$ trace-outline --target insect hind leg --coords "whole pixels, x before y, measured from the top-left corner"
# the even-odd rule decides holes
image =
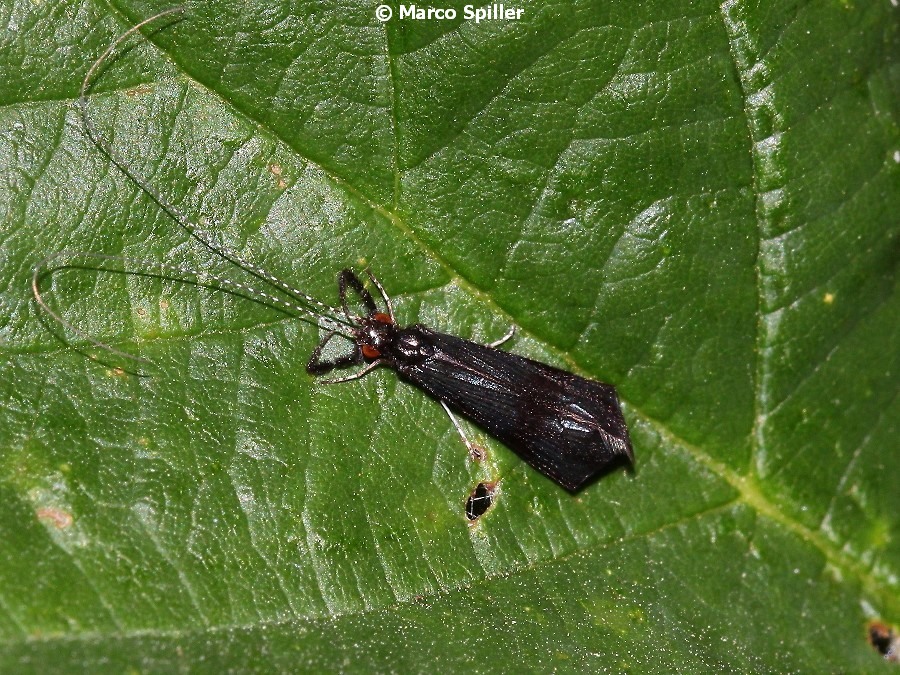
[[[516,327],[514,324],[509,330],[506,335],[499,339],[488,344],[487,346],[494,348],[497,348],[513,338],[516,332]]]
[[[440,404],[449,417],[459,436],[469,452],[470,458],[475,462],[484,460],[486,455],[485,451],[473,443],[467,436],[458,420],[445,401],[439,400]]]

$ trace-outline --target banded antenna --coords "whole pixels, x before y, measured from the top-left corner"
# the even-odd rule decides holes
[[[89,93],[100,74],[125,41],[145,26],[167,16],[183,15],[184,7],[174,7],[158,13],[134,25],[112,42],[91,66],[83,79],[79,94],[79,107],[85,131],[92,142],[107,155],[111,162],[149,196],[176,222],[211,251],[261,280],[267,285],[288,296],[288,300],[260,289],[254,285],[237,282],[224,277],[182,266],[136,258],[79,251],[63,251],[49,255],[35,266],[32,277],[32,291],[39,306],[58,323],[88,342],[115,355],[143,363],[149,361],[118,349],[91,336],[77,328],[49,306],[40,289],[40,279],[54,261],[62,259],[68,260],[57,268],[74,267],[76,260],[89,260],[105,263],[119,263],[131,269],[103,270],[155,276],[174,275],[176,280],[223,290],[281,310],[325,330],[353,340],[355,316],[347,316],[344,310],[329,305],[287,283],[218,241],[177,207],[146,179],[134,170],[97,128],[91,115]]]
[[[314,314],[306,307],[284,299],[253,286],[210,273],[183,266],[126,256],[77,251],[63,251],[49,255],[35,266],[32,276],[32,290],[36,301],[42,309],[58,323],[89,343],[121,357],[143,363],[150,363],[147,359],[130,354],[97,339],[77,328],[48,305],[40,288],[40,278],[50,267],[50,263],[59,259],[67,259],[58,269],[78,267],[77,260],[120,263],[124,269],[111,270],[105,267],[98,268],[107,271],[154,276],[224,291],[283,311],[303,321],[351,339],[351,336],[330,325],[331,319]],[[314,319],[307,318],[310,313]]]

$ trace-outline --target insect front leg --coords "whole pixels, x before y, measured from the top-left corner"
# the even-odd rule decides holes
[[[348,320],[353,322],[354,318],[350,312],[347,301],[347,290],[348,286],[355,291],[363,303],[369,315],[375,314],[378,310],[373,298],[356,275],[351,269],[343,269],[338,276],[338,286],[340,299],[342,308]]]
[[[330,340],[336,335],[336,331],[329,331],[317,346],[313,352],[307,364],[306,369],[309,374],[314,375],[322,375],[335,369],[359,364],[364,361],[363,355],[360,348],[357,344],[353,343],[353,350],[349,353],[332,359],[322,360],[322,353]]]
[[[324,380],[318,380],[319,383],[326,384],[336,384],[360,379],[376,368],[384,365],[387,361],[380,359],[370,363],[362,369],[350,375],[340,378]]]
[[[396,323],[392,302],[381,283],[374,275],[371,270],[367,267],[366,271],[373,284],[375,285],[381,295],[390,318],[393,323]]]

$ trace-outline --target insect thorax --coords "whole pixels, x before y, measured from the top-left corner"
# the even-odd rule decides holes
[[[430,330],[421,324],[415,324],[405,328],[397,330],[393,342],[391,351],[396,360],[406,365],[414,365],[434,355],[434,346],[429,338]]]

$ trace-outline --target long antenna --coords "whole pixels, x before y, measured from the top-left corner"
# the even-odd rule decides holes
[[[323,318],[347,326],[353,325],[340,318],[340,310],[326,304],[279,279],[263,268],[251,262],[233,250],[217,242],[212,235],[201,228],[171,202],[158,190],[131,168],[128,164],[114,149],[111,144],[97,129],[90,115],[88,93],[95,77],[102,69],[111,55],[117,50],[122,43],[146,25],[164,17],[184,13],[184,7],[174,7],[158,13],[138,23],[117,38],[92,65],[85,76],[80,89],[79,103],[83,123],[89,137],[125,175],[132,180],[191,235],[215,253],[232,262],[242,269],[301,302],[319,308]]]
[[[32,278],[32,290],[36,301],[45,312],[61,325],[91,344],[124,358],[143,363],[150,363],[147,359],[135,356],[97,339],[77,328],[52,309],[46,301],[40,288],[40,278],[54,260],[62,258],[78,258],[121,263],[134,269],[125,269],[124,272],[135,274],[154,274],[154,270],[184,277],[195,277],[197,285],[219,288],[291,314],[303,321],[351,339],[353,337],[341,331],[343,327],[330,318],[314,312],[305,306],[293,303],[249,285],[231,280],[227,278],[182,266],[125,256],[75,251],[61,251],[46,257],[34,267]],[[68,260],[62,267],[75,267],[74,261]],[[176,281],[192,283],[183,278],[175,278]],[[150,272],[138,271],[142,268]]]

